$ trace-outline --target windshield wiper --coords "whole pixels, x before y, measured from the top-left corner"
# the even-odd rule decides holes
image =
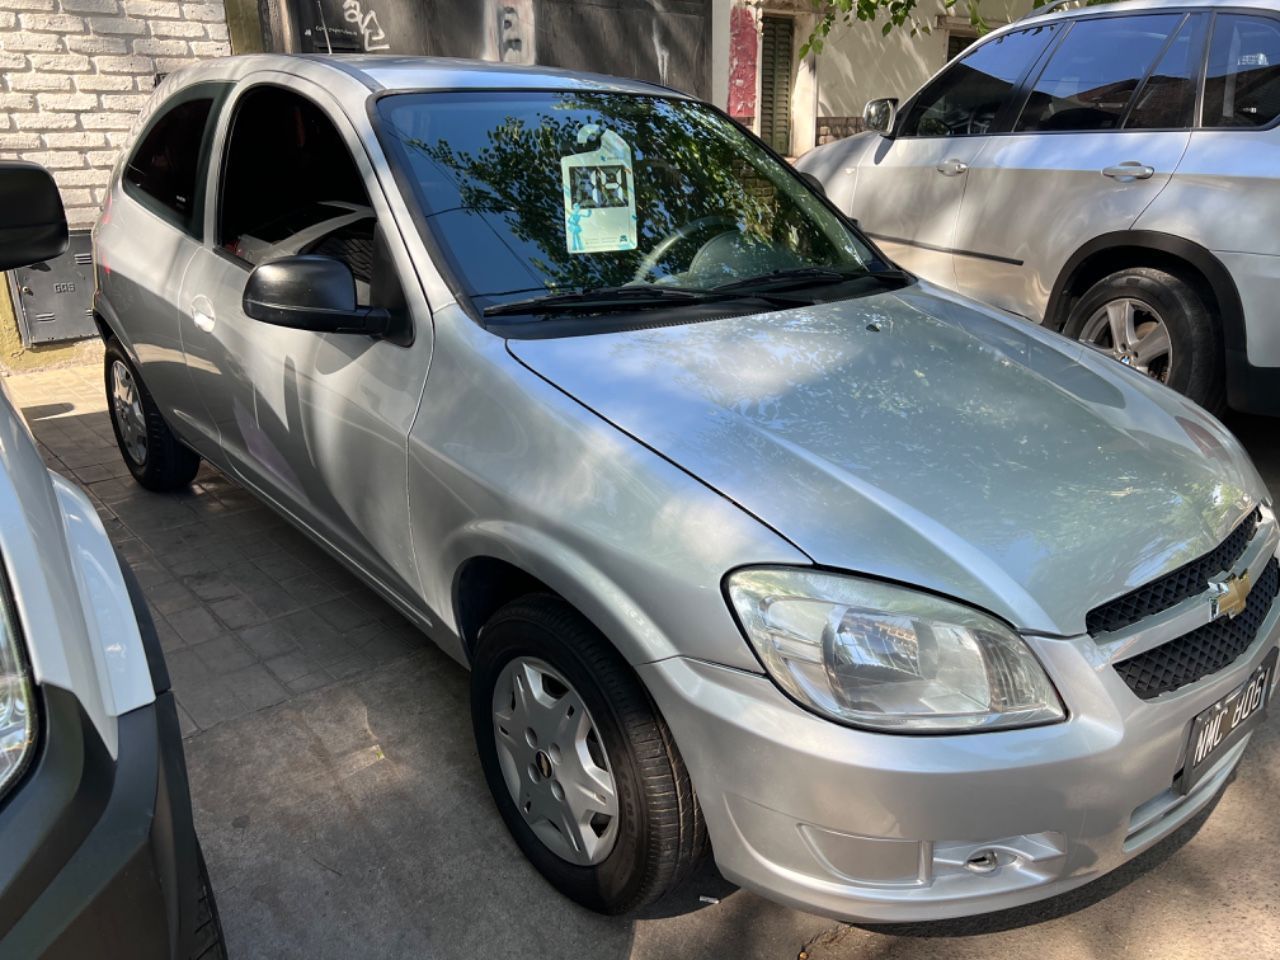
[[[527,314],[622,311],[694,303],[724,299],[715,292],[649,285],[625,285],[599,288],[560,294],[552,294],[494,305],[484,308],[483,315],[487,317]]]
[[[890,282],[909,282],[911,276],[897,269],[871,270],[861,266],[851,267],[817,266],[811,265],[783,269],[719,285],[710,289],[716,293],[734,292],[777,291],[808,286],[832,284],[871,277]]]

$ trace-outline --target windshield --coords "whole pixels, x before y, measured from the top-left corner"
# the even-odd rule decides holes
[[[464,294],[482,309],[554,294],[625,290],[626,294],[660,293],[665,288],[705,292],[753,278],[818,267],[856,278],[883,266],[865,243],[788,168],[723,115],[692,101],[606,92],[472,91],[389,95],[378,101],[384,145],[408,175],[434,242]]]

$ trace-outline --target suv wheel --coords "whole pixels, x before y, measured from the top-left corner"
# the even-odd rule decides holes
[[[1120,271],[1104,278],[1088,290],[1071,311],[1064,332],[1186,395],[1210,411],[1219,413],[1225,406],[1220,323],[1198,291],[1181,277],[1155,268],[1140,267]]]
[[[613,914],[628,912],[660,898],[686,878],[707,848],[705,826],[686,770],[667,727],[635,673],[600,633],[561,599],[548,596],[530,596],[506,606],[484,627],[473,663],[471,698],[474,731],[486,780],[505,823],[524,854],[557,890],[592,910]]]
[[[189,485],[199,469],[200,457],[186,447],[172,434],[133,365],[117,340],[113,338],[106,345],[104,361],[105,384],[112,426],[122,456],[134,479],[144,488],[155,491],[172,491]]]

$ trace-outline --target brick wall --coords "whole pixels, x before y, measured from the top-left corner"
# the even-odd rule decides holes
[[[60,187],[71,228],[88,227],[96,217],[118,150],[154,85],[155,74],[170,72],[199,59],[230,54],[223,1],[189,2],[146,0],[0,0],[0,158],[35,160],[51,170]]]
[[[822,145],[829,142],[851,136],[866,129],[862,116],[819,116],[816,121],[816,145]]]

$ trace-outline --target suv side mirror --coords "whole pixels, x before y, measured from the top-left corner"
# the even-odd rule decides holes
[[[7,270],[52,259],[62,254],[68,246],[68,228],[60,195],[51,175],[38,164],[20,161],[0,161],[0,271]]]
[[[897,117],[897,110],[898,102],[897,98],[881,98],[868,101],[864,108],[863,117],[865,128],[877,131],[886,136],[892,136]]]
[[[273,325],[325,333],[350,333],[382,336],[388,332],[391,317],[385,309],[357,306],[354,276],[346,263],[332,257],[313,255],[296,255],[261,264],[250,273],[242,299],[243,313],[256,320]]]

